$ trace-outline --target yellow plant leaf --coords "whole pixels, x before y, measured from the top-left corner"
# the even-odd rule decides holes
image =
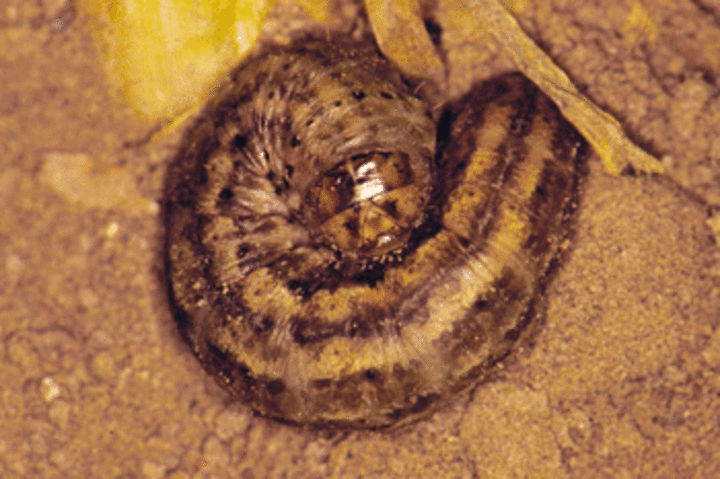
[[[445,81],[444,64],[437,53],[424,24],[418,0],[366,0],[366,11],[374,34],[380,50],[398,66],[405,74],[417,78],[430,78],[439,85],[443,85]]]
[[[133,108],[151,121],[164,120],[169,121],[181,112],[205,100],[213,88],[232,65],[236,64],[253,45],[259,34],[270,0],[125,0],[121,1],[101,0],[81,0],[80,6],[91,15],[96,36],[100,39],[105,51],[110,77],[116,80]]]

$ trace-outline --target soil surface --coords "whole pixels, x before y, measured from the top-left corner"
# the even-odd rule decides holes
[[[720,4],[713,0],[586,2],[514,2],[520,23],[592,99],[615,115],[637,142],[661,159],[669,171],[664,177],[608,176],[593,157],[574,239],[546,294],[538,332],[485,384],[480,385],[428,419],[391,432],[321,431],[282,424],[257,416],[230,399],[202,369],[176,331],[166,299],[161,264],[163,228],[159,214],[164,171],[181,135],[175,132],[159,141],[147,141],[156,129],[135,116],[104,73],[103,62],[85,16],[70,2],[6,0],[0,11],[0,205],[0,477],[213,478],[427,477],[448,478],[521,477],[718,477],[720,469],[720,269],[712,214],[720,205],[720,55]],[[470,32],[443,30],[442,6],[436,18],[454,89],[512,67],[499,45]]]

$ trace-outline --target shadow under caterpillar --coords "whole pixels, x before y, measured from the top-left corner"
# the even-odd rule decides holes
[[[166,264],[170,296],[179,328],[204,366],[230,393],[262,414],[287,421],[331,427],[377,428],[407,422],[429,413],[457,392],[481,380],[496,363],[507,356],[530,320],[528,310],[570,226],[586,149],[584,141],[546,96],[520,74],[510,74],[477,86],[462,100],[447,106],[438,122],[407,80],[371,45],[338,40],[330,42],[308,41],[285,48],[275,47],[241,65],[189,132],[168,171],[165,190]]]

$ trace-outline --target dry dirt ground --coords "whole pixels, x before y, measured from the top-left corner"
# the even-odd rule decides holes
[[[554,0],[519,13],[521,24],[594,100],[617,116],[634,138],[669,166],[665,178],[607,176],[594,158],[581,205],[576,239],[548,292],[541,326],[531,346],[521,349],[493,380],[465,394],[427,420],[392,432],[328,432],[289,426],[258,417],[236,404],[205,374],[175,331],[160,274],[162,231],[158,210],[164,170],[179,136],[147,143],[152,128],[135,117],[107,80],[86,18],[68,2],[4,0],[0,5],[0,477],[182,478],[197,477],[267,478],[374,477],[484,478],[489,477],[720,477],[720,271],[717,245],[707,219],[720,203],[720,4],[715,0],[622,0],[614,2]],[[470,56],[473,68],[457,68],[457,81],[469,74],[480,76],[510,66],[496,44],[478,44],[456,32],[443,32],[450,63]]]

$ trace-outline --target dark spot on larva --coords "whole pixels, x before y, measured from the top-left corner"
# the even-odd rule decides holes
[[[282,69],[285,71],[289,70],[291,65],[289,62],[283,64]]]
[[[332,381],[329,379],[317,379],[312,381],[311,387],[312,387],[317,390],[320,390],[327,389],[332,385]]]
[[[357,235],[359,226],[355,218],[353,218],[343,223],[343,227],[347,230],[351,232],[352,234]]]
[[[437,46],[440,45],[441,39],[442,29],[440,25],[431,19],[426,19],[424,22],[425,28],[427,31],[433,44]]]
[[[232,142],[233,146],[238,150],[242,150],[243,149],[247,146],[248,140],[247,136],[239,134],[237,134],[233,137]]]
[[[361,90],[356,90],[352,92],[353,97],[357,100],[362,100],[367,95]]]
[[[519,339],[521,332],[518,328],[514,328],[509,330],[504,334],[504,339],[507,341],[511,342],[515,342]]]
[[[298,280],[290,280],[287,285],[288,289],[296,294],[303,295],[304,293],[303,282],[302,282]]]
[[[361,326],[354,320],[350,320],[347,325],[345,329],[345,333],[348,338],[354,338],[359,335],[359,329]]]
[[[367,369],[365,373],[366,378],[371,381],[378,381],[381,379],[381,375],[379,370],[375,369]]]
[[[300,141],[296,135],[293,135],[290,141],[290,146],[293,148],[295,148],[300,145]]]
[[[272,182],[276,177],[275,172],[271,170],[266,175],[267,180],[271,181]]]
[[[384,91],[380,91],[380,96],[383,98],[390,100],[394,99],[393,95],[389,93]]]
[[[288,178],[292,178],[292,177],[294,173],[294,167],[291,165],[286,165],[286,171]]]
[[[250,368],[244,363],[241,362],[237,364],[237,374],[243,381],[248,389],[252,388],[256,382],[256,379],[252,376]]]
[[[538,185],[535,189],[535,194],[539,197],[544,198],[546,195],[546,191],[544,187],[542,185]]]
[[[271,91],[267,94],[267,99],[269,100],[273,100],[275,96],[275,90]]]
[[[479,312],[485,310],[489,305],[489,303],[486,298],[477,298],[473,304],[473,308],[474,310]]]
[[[530,126],[530,122],[526,116],[520,115],[516,115],[512,120],[509,129],[510,132],[515,136],[521,137],[526,135]]]
[[[314,119],[313,118],[306,120],[306,126],[310,126],[314,123]]]
[[[528,237],[523,246],[528,249],[534,252],[537,251],[541,251],[545,249],[550,243],[546,240],[542,240],[536,233],[530,233]]]
[[[292,325],[290,329],[293,340],[299,345],[306,345],[319,342],[339,334],[338,328],[328,324],[323,324],[318,318],[308,318],[304,319],[294,318],[290,321]]]
[[[269,381],[266,385],[266,388],[269,394],[274,396],[282,393],[285,389],[285,385],[283,381],[278,379]]]
[[[333,105],[337,108],[338,107],[342,106],[342,101],[340,100],[336,100]]]
[[[371,263],[362,270],[362,272],[357,275],[353,278],[355,282],[366,284],[371,287],[375,287],[379,282],[383,280],[385,275],[386,269],[386,265],[378,263]]]
[[[218,195],[219,199],[223,201],[227,201],[233,198],[235,196],[234,195],[233,191],[228,188],[225,188],[220,191]]]
[[[383,210],[389,215],[394,218],[397,219],[398,215],[397,204],[397,200],[393,200],[388,202],[383,205]]]
[[[174,311],[174,317],[180,331],[185,331],[189,324],[190,325],[192,321],[187,311],[183,309],[177,308]]]
[[[252,325],[255,332],[259,334],[263,334],[271,332],[275,326],[275,322],[273,319],[259,313],[252,314],[248,320]]]
[[[250,248],[248,245],[244,244],[238,247],[236,255],[238,259],[242,259],[250,252]]]

